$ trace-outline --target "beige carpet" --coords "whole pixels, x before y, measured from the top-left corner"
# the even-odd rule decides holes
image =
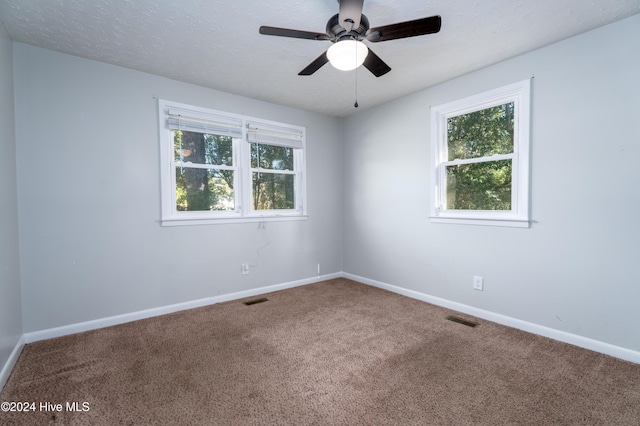
[[[269,301],[247,306],[243,302],[257,298],[230,302],[27,345],[0,397],[0,401],[14,401],[63,404],[63,411],[12,412],[0,412],[0,425],[113,425],[445,425],[636,425],[640,424],[640,366],[474,318],[345,279],[337,279],[264,295]],[[444,319],[451,314],[480,323],[474,328]],[[75,408],[88,411],[66,411],[66,404],[76,402]]]

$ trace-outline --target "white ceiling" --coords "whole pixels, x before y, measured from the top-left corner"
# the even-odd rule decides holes
[[[225,0],[0,0],[0,16],[13,40],[257,99],[336,116],[345,116],[503,60],[630,16],[640,12],[640,0],[410,0],[396,1],[364,0],[364,12],[373,27],[435,15],[442,16],[442,30],[437,34],[368,44],[393,70],[378,79],[362,67],[357,72],[357,97],[360,108],[355,110],[356,72],[341,72],[327,64],[310,77],[296,74],[329,47],[330,41],[315,41],[259,35],[258,29],[262,24],[324,33],[327,20],[339,11],[337,0],[277,0],[271,1]]]

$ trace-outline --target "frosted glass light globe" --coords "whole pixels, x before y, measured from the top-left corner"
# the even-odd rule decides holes
[[[334,43],[328,50],[327,56],[332,66],[340,70],[347,71],[353,70],[362,65],[368,54],[368,47],[363,43],[356,40],[345,40]]]

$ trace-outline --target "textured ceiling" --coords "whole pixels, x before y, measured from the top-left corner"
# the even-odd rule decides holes
[[[393,70],[378,79],[362,67],[356,72],[341,72],[327,64],[312,76],[303,77],[296,74],[329,47],[331,42],[265,36],[258,33],[259,25],[277,26],[324,33],[327,20],[339,10],[337,0],[277,0],[271,1],[223,0],[0,0],[0,16],[13,40],[253,98],[336,116],[345,116],[500,61],[630,16],[640,12],[640,0],[412,0],[396,1],[364,0],[364,12],[373,27],[440,14],[444,23],[439,34],[368,44]],[[353,108],[356,92],[356,73],[359,109]]]

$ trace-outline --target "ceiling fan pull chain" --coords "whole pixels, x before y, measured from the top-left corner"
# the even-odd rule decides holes
[[[354,70],[355,72],[355,99],[354,108],[358,108],[357,94],[358,80],[358,68],[360,67],[358,67]],[[356,62],[357,60],[357,51],[356,53]]]

